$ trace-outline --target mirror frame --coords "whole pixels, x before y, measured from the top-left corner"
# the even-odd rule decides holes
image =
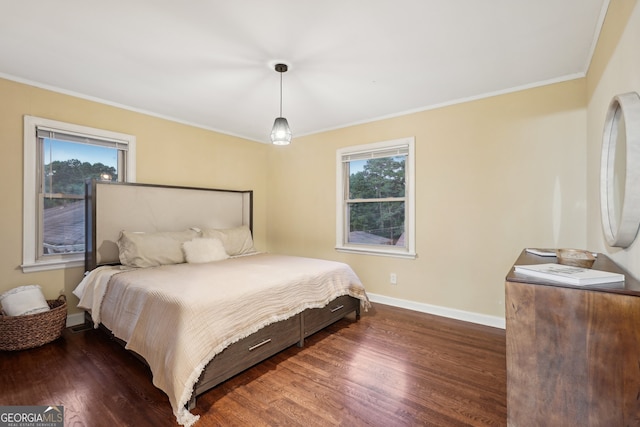
[[[608,109],[604,125],[601,159],[600,190],[600,198],[602,225],[606,241],[610,246],[626,248],[635,240],[640,224],[640,96],[635,92],[630,92],[613,97]],[[620,184],[616,182],[616,175],[621,175],[624,185],[624,191],[620,195]],[[624,163],[625,171],[616,170],[616,164]]]

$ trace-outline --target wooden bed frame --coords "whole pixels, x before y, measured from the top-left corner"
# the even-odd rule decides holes
[[[86,272],[102,265],[119,264],[117,242],[121,230],[152,232],[157,231],[180,231],[191,227],[223,229],[246,225],[253,229],[253,191],[226,190],[125,183],[94,181],[86,183]],[[255,333],[227,347],[208,364],[195,386],[191,399],[187,405],[188,410],[195,407],[196,397],[252,366],[295,344],[302,348],[305,338],[351,313],[355,313],[356,319],[360,317],[360,301],[350,296],[340,296],[322,308],[310,309],[285,320],[268,325]]]

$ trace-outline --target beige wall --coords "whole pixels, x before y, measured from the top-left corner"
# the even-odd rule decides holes
[[[417,302],[500,317],[504,316],[504,277],[520,251],[527,246],[585,247],[586,111],[586,82],[580,79],[405,116],[299,138],[291,146],[269,151],[268,241],[270,251],[341,260],[352,265],[370,293]],[[417,260],[339,253],[335,252],[335,186],[336,150],[341,147],[399,138],[415,135],[416,149]],[[398,286],[389,285],[389,274],[397,273]]]
[[[109,106],[0,79],[0,145],[3,154],[0,158],[0,182],[2,186],[2,220],[0,224],[0,235],[2,242],[0,249],[0,292],[24,284],[41,284],[47,298],[55,298],[62,289],[69,298],[70,311],[74,311],[77,300],[70,292],[82,278],[82,268],[24,274],[19,267],[22,262],[23,138],[23,115],[30,115],[135,135],[137,139],[137,182],[206,187],[254,190],[254,224],[256,247],[266,249],[267,152],[269,146],[192,127]]]
[[[623,266],[636,277],[640,277],[640,239],[637,239],[628,249],[612,248],[607,245],[602,232],[601,223],[599,189],[601,148],[603,127],[607,109],[612,97],[618,94],[633,91],[640,93],[640,57],[639,53],[640,30],[640,7],[636,0],[611,0],[605,23],[587,78],[588,82],[588,162],[587,166],[588,176],[588,242],[591,248],[606,253]]]

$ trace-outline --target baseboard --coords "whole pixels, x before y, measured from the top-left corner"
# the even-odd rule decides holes
[[[505,329],[505,319],[500,317],[486,315],[438,306],[390,297],[371,293],[367,293],[371,302],[377,302],[383,304],[445,317],[484,325],[499,328]],[[69,314],[67,317],[66,327],[76,326],[84,323],[84,312]]]
[[[84,312],[79,312],[81,313],[77,313],[69,314],[67,316],[66,327],[70,327],[79,325],[84,323]]]
[[[401,299],[371,293],[367,293],[371,302],[375,302],[383,304],[407,309],[440,316],[494,327],[504,329],[506,328],[506,323],[504,318],[460,310],[428,304]]]

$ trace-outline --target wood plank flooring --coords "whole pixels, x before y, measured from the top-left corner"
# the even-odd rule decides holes
[[[196,408],[191,412],[202,415],[195,427],[231,426],[506,426],[506,370],[504,330],[472,324],[374,303],[374,308],[355,321],[351,316],[308,338],[304,348],[292,347],[226,382],[198,398]],[[153,386],[149,369],[99,330],[76,332],[67,329],[61,339],[40,348],[17,352],[0,352],[0,405],[64,405],[66,426],[177,426],[165,394]]]

